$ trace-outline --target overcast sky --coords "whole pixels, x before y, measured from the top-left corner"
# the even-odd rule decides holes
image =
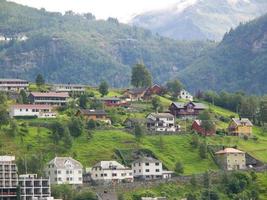
[[[45,8],[46,10],[63,12],[67,10],[72,10],[79,13],[90,12],[94,14],[98,19],[105,19],[109,17],[109,16],[118,18],[122,22],[126,22],[134,15],[153,9],[159,9],[170,5],[180,0],[10,0],[24,5],[39,8]]]

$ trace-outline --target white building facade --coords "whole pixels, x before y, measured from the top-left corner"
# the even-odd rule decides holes
[[[86,87],[84,85],[72,84],[54,84],[52,88],[53,91],[58,92],[66,92],[70,94],[68,95],[80,95],[85,93],[85,91]]]
[[[21,90],[27,90],[29,86],[29,82],[25,80],[17,79],[0,79],[0,91],[14,91],[19,92]]]
[[[17,198],[17,190],[18,182],[17,167],[15,161],[15,156],[0,156],[0,199],[12,200],[16,200]]]
[[[126,182],[133,182],[133,173],[132,169],[129,168],[124,166],[116,161],[101,161],[92,167],[91,172],[91,178],[94,182],[99,183],[116,183],[125,181]]]
[[[143,157],[137,160],[132,163],[133,174],[134,178],[144,180],[158,179],[171,178],[171,175],[174,173],[171,171],[167,171],[163,170],[162,162],[153,158],[149,157]]]
[[[147,126],[148,130],[159,132],[174,132],[178,129],[177,128],[175,125],[175,119],[173,115],[169,113],[152,113],[147,116]]]
[[[53,111],[53,107],[48,105],[38,105],[32,104],[34,105],[28,104],[18,104],[16,105],[11,105],[9,113],[11,118],[16,117],[28,117],[47,118],[56,118],[57,114],[54,112]]]
[[[20,195],[20,199],[23,200],[37,200],[51,198],[51,194],[50,181],[49,179],[39,178],[38,178],[36,174],[25,174],[19,176]]]
[[[46,174],[50,179],[51,184],[67,184],[76,185],[83,184],[83,174],[82,176],[83,171],[83,167],[80,162],[77,161],[70,157],[56,157],[48,163],[46,168],[45,171]]]
[[[187,91],[183,89],[184,90],[181,90],[179,95],[178,96],[179,99],[185,99],[183,100],[193,101],[193,96]]]

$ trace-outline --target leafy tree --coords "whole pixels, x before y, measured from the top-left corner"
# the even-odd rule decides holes
[[[74,194],[75,194],[73,190],[71,185],[66,184],[63,184],[59,185],[52,185],[51,190],[51,194],[54,198],[66,200],[73,200]]]
[[[104,106],[102,102],[97,99],[94,99],[90,101],[90,109],[103,109]]]
[[[90,130],[92,130],[96,128],[96,122],[92,119],[90,119],[87,124],[87,128]]]
[[[189,193],[186,195],[186,199],[189,200],[198,200],[197,195],[194,193]]]
[[[21,90],[19,96],[18,100],[17,101],[18,103],[27,104],[29,103],[29,101],[26,93],[25,90]]]
[[[207,147],[206,143],[201,143],[199,147],[199,154],[200,158],[205,159],[207,158]]]
[[[10,123],[10,129],[9,130],[10,134],[9,135],[13,137],[17,136],[18,134],[19,136],[19,131],[20,131],[19,127],[16,121],[15,120],[11,120]]]
[[[109,87],[107,82],[105,81],[101,82],[101,84],[99,86],[99,91],[102,97],[108,94],[109,92]]]
[[[74,196],[73,200],[96,200],[98,199],[96,195],[92,192],[87,190],[84,190],[80,192]]]
[[[259,113],[259,116],[260,120],[263,125],[266,123],[267,123],[267,100],[266,98],[260,101]]]
[[[144,131],[142,126],[138,123],[136,123],[134,127],[134,134],[137,140],[140,140],[143,135],[144,135]]]
[[[131,84],[135,87],[139,88],[140,87],[146,87],[151,86],[152,82],[152,78],[150,73],[143,64],[136,64],[132,69]]]
[[[1,91],[0,92],[0,105],[4,105],[3,106],[5,105],[7,101],[7,97],[5,93]]]
[[[80,96],[79,99],[79,106],[84,109],[88,108],[87,107],[87,105],[88,99],[86,94],[84,94]]]
[[[197,148],[199,145],[199,136],[197,134],[193,134],[191,140],[191,142],[190,143],[193,148]]]
[[[199,118],[200,119],[202,124],[201,125],[205,132],[205,134],[210,131],[215,130],[215,125],[214,120],[211,113],[208,110],[204,110],[204,111],[200,113]]]
[[[5,108],[6,107],[0,106],[0,128],[1,130],[2,126],[7,125],[8,125],[8,124],[10,120],[9,114],[8,113]]]
[[[202,192],[201,199],[204,200],[218,200],[220,199],[218,193],[218,192],[211,190],[212,191],[208,190],[206,190]]]
[[[43,86],[45,83],[45,81],[42,75],[40,74],[38,74],[35,80],[36,85],[39,87]]]
[[[192,187],[196,187],[197,185],[197,183],[196,176],[193,174],[190,180],[190,183]]]
[[[239,115],[243,118],[247,118],[252,119],[255,123],[255,119],[257,112],[258,107],[258,103],[254,97],[246,97],[248,98],[243,98],[241,101],[239,111]]]
[[[180,92],[183,88],[183,86],[179,80],[172,80],[168,82],[167,81],[166,87],[168,91],[169,92],[170,92],[173,98],[177,98],[177,97],[180,93]]]
[[[152,100],[152,106],[155,111],[158,111],[161,106],[160,98],[156,96],[157,97],[153,97]]]
[[[67,150],[71,148],[72,146],[72,141],[73,143],[72,138],[70,132],[68,128],[65,128],[64,131],[64,135],[62,139],[65,150]]]
[[[210,177],[210,175],[208,171],[206,171],[203,175],[203,185],[205,188],[209,188],[211,184]]]
[[[68,125],[68,126],[71,136],[75,137],[79,137],[82,134],[84,127],[83,121],[78,117],[72,117]]]
[[[178,176],[179,175],[184,173],[184,167],[182,163],[183,162],[178,161],[175,166],[175,172]]]

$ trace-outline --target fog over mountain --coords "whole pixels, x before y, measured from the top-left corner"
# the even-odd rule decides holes
[[[267,11],[267,0],[177,0],[177,3],[168,7],[157,10],[153,10],[136,16],[131,20],[130,24],[146,28],[163,36],[170,37],[175,39],[192,40],[203,40],[207,39],[220,41],[224,34],[232,28],[234,28],[242,22],[247,22],[266,13]]]

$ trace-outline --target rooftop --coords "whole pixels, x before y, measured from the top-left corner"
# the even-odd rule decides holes
[[[8,79],[0,78],[0,82],[3,82],[1,81],[6,82],[27,82],[28,84],[28,81],[27,80],[17,79]]]
[[[226,148],[224,149],[219,151],[214,154],[220,154],[235,153],[244,153],[244,152],[234,148]]]
[[[48,109],[48,110],[52,109],[52,106],[48,105],[44,105],[30,104],[14,104],[16,105],[12,105],[11,108],[16,109]]]
[[[240,126],[241,125],[245,124],[247,126],[253,126],[252,122],[247,118],[240,118],[242,119],[236,118],[232,118],[232,119],[236,125]]]
[[[81,163],[75,160],[71,157],[56,157],[47,164],[53,164],[59,169],[63,169],[69,166],[74,169],[82,169],[82,167],[83,167]]]
[[[128,168],[121,164],[116,161],[100,161],[100,162],[94,165],[94,167],[101,167],[103,169],[115,169],[113,168],[120,169],[128,169]]]
[[[150,157],[142,157],[138,159],[133,162],[134,163],[147,163],[145,162],[153,163],[160,162],[160,161],[154,158]]]
[[[100,110],[88,109],[82,109],[78,110],[83,114],[88,115],[106,115],[106,112],[104,110]]]
[[[156,118],[173,118],[174,116],[172,114],[168,113],[151,113],[150,115],[154,116]]]
[[[68,98],[69,96],[69,94],[65,92],[60,93],[54,92],[49,92],[45,93],[39,92],[31,92],[31,96],[32,95],[35,97],[59,97]]]
[[[201,103],[191,102],[187,103],[177,102],[173,102],[174,105],[178,108],[185,108],[187,105],[192,104],[193,105],[195,109],[206,109],[207,107],[205,104]]]

